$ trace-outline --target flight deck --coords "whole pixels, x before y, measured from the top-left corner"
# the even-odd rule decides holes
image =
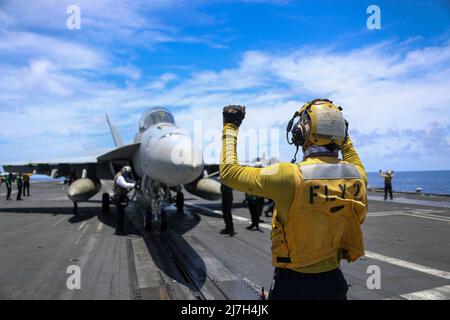
[[[233,215],[236,234],[232,237],[218,234],[224,227],[219,201],[207,201],[186,193],[185,215],[177,214],[176,209],[168,207],[168,231],[160,232],[156,223],[152,232],[145,232],[141,213],[133,203],[126,209],[125,236],[114,235],[115,209],[112,205],[109,214],[102,214],[100,195],[87,203],[80,203],[77,217],[72,212],[72,203],[67,200],[66,191],[67,186],[57,182],[32,183],[31,196],[19,202],[14,200],[5,201],[5,186],[0,187],[0,299],[81,299],[170,300],[174,299],[203,300],[258,300],[262,286],[267,293],[271,284],[273,269],[271,262],[270,219],[262,215],[261,231],[249,231],[250,215],[243,201],[243,194],[235,191]],[[380,193],[369,192],[369,212],[363,227],[365,239],[366,255],[352,264],[342,261],[341,266],[349,286],[348,299],[366,299],[450,299],[450,198],[394,194],[394,201],[384,201]],[[80,289],[68,289],[69,266],[78,266],[80,270]],[[377,272],[381,275],[378,282],[372,277]]]

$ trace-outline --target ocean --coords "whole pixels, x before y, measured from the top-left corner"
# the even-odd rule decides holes
[[[399,172],[395,171],[392,183],[394,191],[400,191],[415,192],[417,188],[422,188],[422,193],[450,194],[450,171],[423,171]],[[378,172],[368,172],[368,177],[369,187],[384,187],[384,179],[380,176]]]

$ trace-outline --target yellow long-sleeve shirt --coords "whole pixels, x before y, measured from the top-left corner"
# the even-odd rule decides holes
[[[285,163],[280,163],[269,166],[265,168],[252,168],[239,165],[237,154],[237,144],[238,128],[231,124],[225,124],[223,129],[222,144],[222,151],[220,167],[220,177],[222,182],[232,188],[243,192],[260,196],[271,199],[275,202],[277,213],[282,223],[287,217],[295,195],[295,175],[298,168],[297,164]],[[337,252],[336,256],[303,268],[296,269],[296,271],[307,273],[319,273],[328,271],[338,267],[341,257],[341,252]],[[343,160],[348,162],[360,168],[365,183],[367,186],[367,177],[360,158],[354,149],[350,137],[342,148]]]

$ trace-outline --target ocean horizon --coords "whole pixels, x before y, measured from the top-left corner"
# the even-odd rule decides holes
[[[417,188],[421,188],[423,193],[431,193],[449,195],[450,193],[450,170],[420,171],[394,171],[394,176],[392,181],[393,191],[410,192],[415,192]],[[384,188],[384,179],[379,174],[379,172],[367,172],[369,187],[376,188]]]

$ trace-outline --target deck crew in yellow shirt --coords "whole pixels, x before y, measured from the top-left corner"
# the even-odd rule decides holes
[[[30,196],[30,179],[32,175],[33,174],[26,173],[24,174],[23,175],[23,196]]]
[[[381,171],[383,170],[379,170],[379,172],[380,176],[384,178],[384,191],[385,195],[384,196],[384,200],[387,200],[387,196],[389,192],[390,199],[393,200],[392,185],[392,179],[395,171],[389,170],[385,173]]]
[[[299,163],[286,163],[281,163],[263,168],[252,168],[239,165],[236,151],[237,145],[238,128],[245,116],[245,106],[226,106],[223,111],[224,122],[220,174],[222,183],[240,191],[271,199],[275,202],[276,207],[272,221],[272,263],[275,269],[272,287],[269,294],[269,299],[346,299],[348,287],[339,266],[342,258],[351,262],[364,255],[363,237],[360,226],[364,221],[367,211],[367,199],[366,194],[367,178],[364,168],[348,134],[348,124],[344,119],[340,108],[327,99],[316,99],[304,105],[289,122],[286,133],[292,135],[288,142],[302,148],[304,159]],[[338,151],[342,150],[343,160],[338,159]]]

